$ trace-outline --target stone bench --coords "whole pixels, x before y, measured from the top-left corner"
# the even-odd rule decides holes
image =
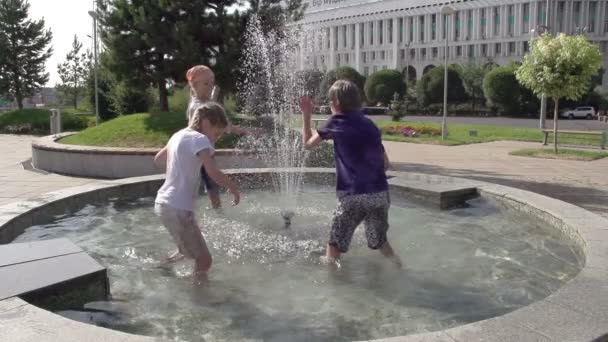
[[[73,307],[80,307],[89,302],[108,299],[109,293],[109,282],[106,269],[77,246],[65,238],[31,242],[0,245],[0,301],[17,296],[30,303],[51,310],[63,310]]]
[[[601,141],[601,149],[603,150],[605,149],[606,141],[606,131],[590,131],[570,130],[558,130],[557,133],[560,134],[584,135],[590,135],[601,136],[602,140]],[[553,130],[551,129],[543,129],[542,131],[544,135],[543,141],[543,145],[547,145],[548,137],[549,134],[553,134]]]

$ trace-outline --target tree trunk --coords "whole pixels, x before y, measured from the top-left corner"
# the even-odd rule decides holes
[[[78,93],[76,89],[75,88],[73,102],[74,109],[77,109],[78,101]]]
[[[16,89],[15,97],[18,107],[19,110],[23,109],[23,98],[19,89]]]
[[[169,111],[168,102],[168,92],[166,88],[165,82],[164,80],[160,80],[159,82],[158,80],[159,103],[160,108],[161,112],[167,112]]]
[[[554,136],[554,153],[557,154],[558,150],[557,146],[558,142],[558,123],[559,115],[558,111],[559,107],[559,99],[555,99],[554,102],[555,102],[554,111],[554,126],[553,130]]]

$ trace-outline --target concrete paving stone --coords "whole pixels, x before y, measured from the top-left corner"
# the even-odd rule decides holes
[[[397,337],[388,338],[372,340],[366,342],[457,342],[448,335],[442,332],[430,332],[432,333],[427,333]]]
[[[31,305],[25,305],[6,312],[0,313],[0,341],[21,342],[80,342],[84,341],[91,342],[162,342],[163,340],[156,338],[133,335],[107,329],[100,328],[95,326],[74,321],[51,313]]]
[[[0,300],[0,313],[12,310],[21,306],[27,305],[28,303],[17,297],[12,297],[2,300]]]
[[[525,327],[506,323],[503,320],[492,319],[484,321],[454,328],[444,331],[451,338],[458,342],[520,342],[524,341],[529,342],[547,342],[552,341],[548,336]]]
[[[559,305],[549,301],[541,301],[518,310],[515,315],[507,315],[501,320],[507,324],[523,327],[556,341],[587,342],[606,334],[608,325],[608,317],[595,316],[581,312],[566,306]],[[529,341],[526,339],[521,339],[518,341]]]
[[[0,279],[10,279],[10,281],[4,281],[0,282],[0,299],[16,296],[32,291],[86,275],[103,271],[104,269],[101,265],[85,253],[81,253],[65,255],[29,262],[2,267],[0,267]]]
[[[608,320],[608,311],[605,309],[608,308],[608,285],[606,281],[608,278],[608,269],[586,268],[573,279],[566,284],[555,293],[546,299],[550,302],[574,310],[582,314],[596,318],[604,321]],[[604,331],[608,332],[605,325]]]
[[[0,267],[2,267],[54,257],[61,255],[65,255],[83,252],[83,250],[67,239],[63,238],[57,239],[29,242],[8,244],[6,245],[0,245]]]

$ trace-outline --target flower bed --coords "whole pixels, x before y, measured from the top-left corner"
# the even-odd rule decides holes
[[[441,136],[441,130],[437,128],[427,127],[398,126],[388,126],[381,129],[383,134],[392,135],[397,135],[406,137],[435,136]]]

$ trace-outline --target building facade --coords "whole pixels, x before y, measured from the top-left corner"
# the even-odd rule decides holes
[[[418,79],[431,68],[442,64],[447,52],[449,64],[465,64],[469,62],[504,64],[514,61],[521,61],[529,49],[529,40],[546,29],[552,33],[583,34],[598,45],[604,56],[604,68],[603,87],[608,89],[608,0],[463,0],[457,1],[435,0],[308,0],[303,25],[304,29],[298,61],[301,69],[330,70],[340,66],[349,65],[365,75],[384,69],[396,69],[408,74],[410,79]],[[456,11],[447,17],[441,15],[440,10],[447,4]],[[449,46],[446,52],[445,44],[446,34]]]

